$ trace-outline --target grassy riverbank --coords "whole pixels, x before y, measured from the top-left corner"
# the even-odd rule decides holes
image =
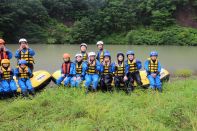
[[[122,92],[113,94],[100,92],[86,95],[80,90],[75,89],[51,88],[46,89],[42,92],[37,94],[36,98],[30,99],[24,99],[20,98],[0,101],[0,130],[73,130],[99,130],[97,129],[106,130],[131,130],[129,129],[138,130],[197,130],[197,90],[197,82],[196,78],[190,78],[188,79],[178,80],[171,83],[167,83],[163,85],[164,90],[161,94],[153,91],[136,89],[134,93],[129,96]]]

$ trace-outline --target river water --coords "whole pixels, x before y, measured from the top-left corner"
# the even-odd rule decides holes
[[[133,45],[105,45],[105,48],[110,51],[110,52],[114,61],[116,57],[116,53],[122,51],[120,52],[126,53],[128,49],[129,50],[134,50],[136,54],[136,57],[142,61],[144,64],[144,62],[148,57],[150,52],[154,50],[158,51],[159,55],[159,59],[162,65],[162,67],[170,71],[171,72],[182,69],[189,69],[195,72],[197,72],[197,64],[196,60],[197,54],[197,47],[177,46],[161,46]],[[38,44],[33,44],[28,46],[30,46],[30,48],[34,49],[36,53],[35,58],[35,70],[39,70],[43,69],[48,71],[48,72],[52,73],[60,68],[62,61],[62,54],[65,53],[70,53],[73,60],[75,54],[80,51],[80,49],[79,45],[67,45],[69,44],[62,45],[58,45]],[[12,51],[14,56],[16,50],[19,48],[19,44],[10,44],[6,46]],[[96,45],[88,45],[88,52],[93,51],[97,51],[97,49]],[[14,57],[11,61],[13,66],[16,64],[16,60]]]

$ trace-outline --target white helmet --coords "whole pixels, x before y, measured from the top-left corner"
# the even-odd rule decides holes
[[[96,56],[95,52],[89,52],[88,55],[88,57],[92,56]]]
[[[87,49],[87,44],[85,43],[81,43],[80,47],[83,46],[85,46]]]
[[[79,56],[82,57],[82,54],[78,53],[74,56],[77,57]]]
[[[101,45],[99,44],[103,45],[105,43],[102,41],[98,41],[96,45]]]
[[[24,42],[28,43],[27,42],[27,40],[23,38],[21,38],[20,40],[19,38],[19,43]]]

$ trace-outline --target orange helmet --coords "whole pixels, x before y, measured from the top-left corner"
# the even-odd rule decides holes
[[[66,59],[71,57],[70,54],[66,53],[64,55],[63,53],[63,58]]]
[[[0,39],[0,45],[5,45],[5,41],[2,39]]]

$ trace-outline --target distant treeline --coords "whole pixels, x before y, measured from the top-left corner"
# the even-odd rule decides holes
[[[28,39],[32,43],[47,43],[51,44],[74,43],[79,43],[84,42],[92,44],[98,40],[104,40],[108,43],[121,44],[164,44],[187,45],[197,45],[197,30],[195,29],[177,26],[176,15],[177,10],[189,5],[195,9],[197,6],[197,2],[190,0],[0,0],[0,37],[2,37],[9,43],[15,43],[19,38],[24,37]]]

